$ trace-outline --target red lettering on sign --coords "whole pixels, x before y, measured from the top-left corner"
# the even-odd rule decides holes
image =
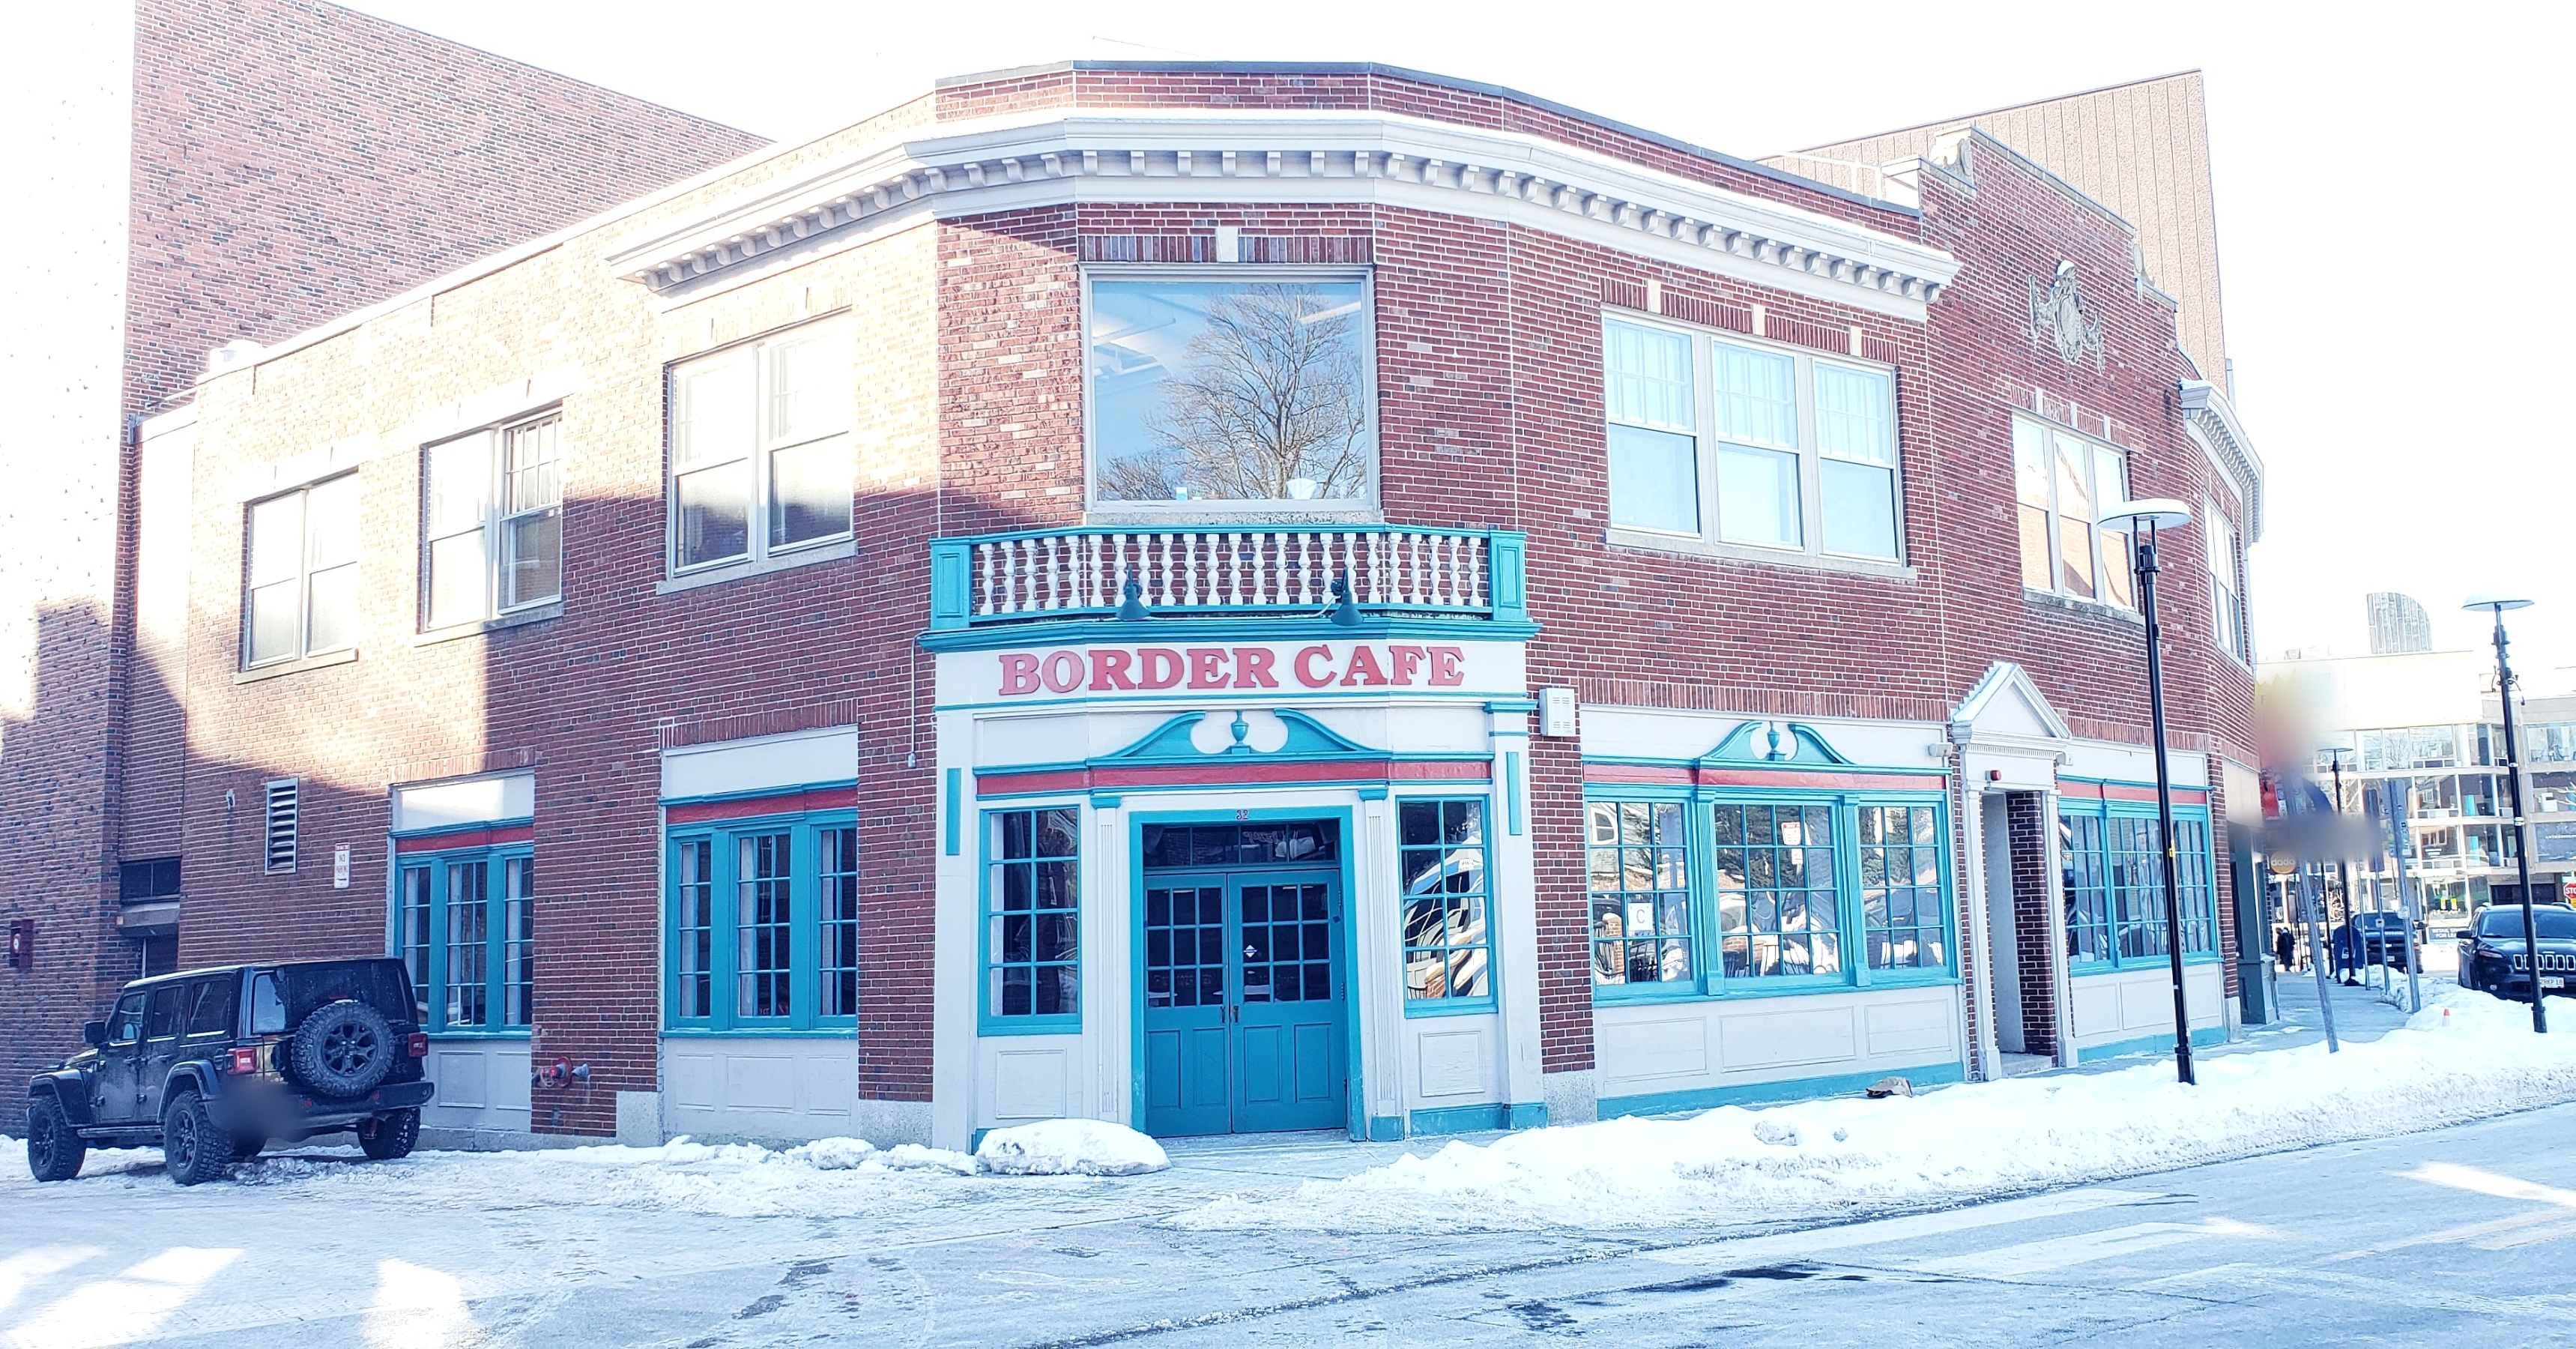
[[[1091,653],[1092,679],[1089,685],[1090,691],[1135,690],[1137,685],[1129,673],[1132,663],[1130,654],[1125,650],[1096,650]]]
[[[1014,696],[1035,692],[1039,687],[1039,662],[1035,656],[1027,653],[1011,652],[1001,654],[1001,684],[999,692],[1001,696]]]
[[[1463,649],[1456,646],[1433,646],[1428,648],[1431,665],[1429,683],[1434,686],[1454,686],[1463,684]]]
[[[1388,681],[1371,648],[1365,645],[1354,647],[1347,672],[1340,681],[1341,685],[1347,687],[1355,685],[1385,686]]]
[[[1071,692],[1083,684],[1085,665],[1081,653],[1064,650],[1050,653],[1041,664],[1041,677],[1048,691],[1059,693]]]
[[[1190,648],[1187,652],[1189,667],[1189,689],[1213,689],[1226,687],[1226,675],[1223,667],[1226,657],[1226,650],[1219,648]]]
[[[1184,669],[1184,661],[1180,652],[1173,648],[1139,648],[1137,654],[1140,668],[1139,687],[1148,690],[1171,689],[1180,683]]]
[[[1424,647],[1410,645],[1391,645],[1388,649],[1392,668],[1390,681],[1397,686],[1411,686],[1415,672],[1420,666],[1425,655]]]
[[[1333,656],[1328,646],[1318,644],[1300,649],[1293,658],[1293,668],[1298,681],[1307,688],[1317,688],[1329,685],[1335,676],[1329,671],[1319,674],[1310,667],[1314,658],[1320,657],[1327,661]]]
[[[1274,652],[1262,647],[1234,648],[1234,655],[1237,673],[1232,686],[1238,688],[1276,688],[1280,685],[1271,672],[1274,656]]]

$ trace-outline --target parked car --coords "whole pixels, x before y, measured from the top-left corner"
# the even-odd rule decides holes
[[[2407,921],[2402,913],[2391,911],[2369,911],[2353,914],[2353,922],[2362,942],[2364,965],[2388,965],[2400,969],[2406,969],[2409,949]],[[2419,945],[2423,935],[2420,928],[2416,934]]]
[[[137,981],[122,989],[107,1020],[84,1025],[85,1049],[31,1081],[27,1154],[35,1179],[52,1182],[76,1176],[89,1147],[161,1146],[171,1180],[189,1186],[220,1177],[232,1161],[253,1157],[272,1139],[296,1141],[321,1133],[353,1129],[368,1157],[388,1160],[409,1154],[417,1139],[420,1109],[435,1092],[422,1070],[428,1042],[419,1025],[408,975],[400,960],[373,959],[216,967]]]
[[[2515,999],[2528,999],[2534,972],[2530,968],[2520,905],[2494,904],[2483,909],[2460,939],[2459,980],[2461,986]],[[2576,993],[2576,909],[2564,904],[2535,905],[2533,913],[2540,968],[2537,972],[2543,995]]]

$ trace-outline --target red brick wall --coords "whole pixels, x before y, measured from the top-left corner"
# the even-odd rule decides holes
[[[2024,1052],[2055,1055],[2058,1051],[2056,994],[2061,970],[2051,956],[2051,935],[2056,907],[2048,861],[2048,829],[2054,825],[2042,815],[2043,794],[2017,791],[2006,796],[2007,839],[2010,860],[2017,973]]]

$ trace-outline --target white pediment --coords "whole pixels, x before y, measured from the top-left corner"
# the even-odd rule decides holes
[[[1980,742],[2052,741],[2072,738],[2067,726],[2026,672],[2013,662],[1995,662],[1961,700],[1952,714],[1952,739],[1957,743]]]

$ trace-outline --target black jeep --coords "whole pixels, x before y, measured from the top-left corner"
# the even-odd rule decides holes
[[[2479,910],[2474,921],[2459,939],[2458,982],[2465,989],[2481,990],[2509,1000],[2529,1001],[2535,972],[2531,968],[2529,945],[2537,945],[2540,967],[2537,973],[2543,995],[2576,993],[2576,909],[2563,904],[2538,904],[2533,907],[2535,943],[2526,943],[2522,909],[2518,903],[2492,903]]]
[[[428,1039],[419,1028],[408,974],[398,959],[371,959],[202,969],[137,981],[123,988],[109,1020],[83,1026],[86,1049],[31,1082],[27,1149],[30,1169],[40,1182],[77,1176],[88,1148],[161,1145],[171,1180],[189,1186],[222,1176],[230,1162],[255,1156],[271,1138],[295,1142],[320,1133],[352,1129],[369,1158],[406,1156],[416,1143],[420,1110],[435,1090],[422,1074]]]

